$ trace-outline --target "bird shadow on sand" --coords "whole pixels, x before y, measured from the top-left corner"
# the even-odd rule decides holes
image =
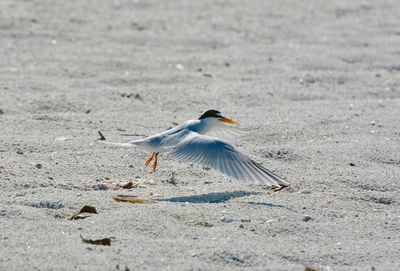
[[[243,197],[253,195],[259,195],[263,193],[257,192],[238,191],[234,191],[232,192],[224,192],[210,193],[198,195],[189,196],[181,197],[174,197],[170,198],[160,199],[157,201],[179,202],[185,202],[197,204],[206,203],[222,203],[230,200],[230,199]]]

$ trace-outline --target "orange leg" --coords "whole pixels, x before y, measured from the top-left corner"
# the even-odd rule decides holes
[[[155,153],[155,155],[153,167],[153,172],[156,171],[157,165],[157,161],[158,153]]]
[[[148,166],[153,159],[155,155],[155,152],[153,152],[150,157],[146,160],[145,165],[146,163],[146,168]]]

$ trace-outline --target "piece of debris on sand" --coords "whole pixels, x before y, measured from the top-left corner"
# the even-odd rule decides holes
[[[97,214],[97,212],[95,208],[91,206],[87,205],[85,205],[85,206],[71,214],[68,218],[68,220],[73,220],[77,218],[80,214],[85,213],[93,213]]]
[[[116,201],[122,202],[126,202],[134,204],[141,204],[150,202],[150,200],[144,199],[142,199],[135,195],[113,195],[113,199]]]
[[[81,238],[84,243],[92,244],[95,245],[99,245],[110,246],[111,244],[111,238],[95,239],[96,240],[90,239],[88,239],[84,238],[81,234],[80,236]]]

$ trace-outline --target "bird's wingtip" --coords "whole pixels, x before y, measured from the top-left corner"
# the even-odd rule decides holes
[[[290,185],[278,184],[280,185],[275,185],[271,186],[271,190],[275,192],[281,191],[282,190],[288,187]]]

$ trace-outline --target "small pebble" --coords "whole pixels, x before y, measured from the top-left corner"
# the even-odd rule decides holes
[[[301,190],[297,192],[300,194],[310,194],[313,192],[311,190],[305,189],[306,190]]]
[[[136,99],[143,101],[143,99],[141,95],[137,93],[136,93],[134,97]]]
[[[35,165],[36,168],[41,169],[42,167],[43,166],[39,163]]]
[[[274,219],[270,219],[266,221],[265,220],[265,224],[269,225],[267,226],[272,226],[273,223],[277,221]]]
[[[222,222],[227,223],[232,223],[234,220],[235,219],[223,217],[221,219]]]
[[[69,139],[66,137],[58,137],[54,139],[57,141],[65,141]]]

